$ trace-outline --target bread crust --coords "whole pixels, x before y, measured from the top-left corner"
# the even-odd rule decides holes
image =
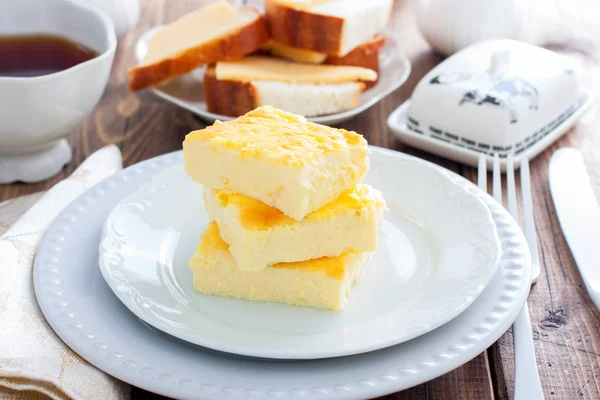
[[[227,80],[218,80],[216,76],[216,69],[213,64],[206,69],[204,76],[204,81],[205,101],[209,112],[233,117],[237,117],[246,113],[260,106],[260,96],[256,87],[250,82]],[[354,93],[353,102],[353,107],[358,106],[360,94],[365,90],[365,82],[356,82],[361,88]]]
[[[210,65],[206,70],[204,76],[205,101],[209,112],[217,114],[235,117],[242,115],[258,107],[258,95],[255,88],[250,82],[246,82],[227,80],[218,80],[216,76],[216,69],[214,65]]]
[[[276,41],[283,44],[294,47],[307,49],[318,52],[330,54],[341,54],[344,22],[344,19],[333,16],[321,15],[313,13],[308,10],[295,9],[287,5],[278,3],[276,0],[265,0],[265,8],[268,27],[271,38]]]
[[[379,75],[380,71],[379,66],[379,50],[385,45],[386,41],[384,36],[377,34],[369,41],[356,48],[346,55],[341,57],[335,56],[330,56],[326,59],[325,64],[338,65],[355,66],[367,68],[377,72],[377,81],[365,82],[366,90],[376,85],[379,79]]]
[[[178,75],[185,74],[202,65],[214,63],[218,61],[228,61],[238,59],[264,46],[269,40],[269,35],[265,19],[255,9],[246,9],[256,13],[257,18],[239,30],[228,35],[186,50],[175,56],[151,64],[135,66],[129,69],[129,90],[136,91],[146,88]]]

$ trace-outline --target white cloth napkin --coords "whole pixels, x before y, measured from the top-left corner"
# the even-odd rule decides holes
[[[0,228],[7,229],[0,238],[0,398],[21,398],[38,399],[41,393],[55,399],[84,399],[88,400],[123,399],[129,398],[130,387],[93,367],[64,344],[48,325],[37,304],[32,283],[33,262],[40,238],[53,219],[72,201],[86,190],[107,177],[122,169],[121,153],[116,146],[108,146],[93,154],[68,178],[60,182],[49,190],[15,222],[16,215],[41,195],[35,195],[0,203]]]

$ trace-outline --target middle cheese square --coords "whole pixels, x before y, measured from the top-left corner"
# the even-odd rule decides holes
[[[369,252],[376,250],[378,241],[378,226],[386,206],[380,192],[365,184],[359,184],[332,202],[313,212],[300,221],[295,221],[278,210],[259,201],[228,190],[218,190],[204,189],[204,197],[207,210],[218,226],[222,240],[229,245],[229,250],[240,271],[258,271],[277,263],[302,261],[324,257],[335,257],[348,251]]]

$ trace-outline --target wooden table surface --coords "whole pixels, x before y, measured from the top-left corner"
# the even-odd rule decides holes
[[[532,287],[529,302],[538,366],[546,399],[600,399],[600,314],[590,299],[562,234],[550,195],[547,175],[549,159],[556,149],[566,146],[578,147],[584,154],[597,197],[600,198],[600,117],[595,106],[573,130],[531,162],[533,198],[539,243],[541,274],[539,281]],[[120,41],[108,87],[97,108],[69,138],[74,151],[73,160],[58,177],[36,184],[0,185],[0,201],[48,188],[71,173],[93,151],[109,143],[117,144],[121,149],[125,166],[162,154],[180,149],[185,135],[190,131],[205,126],[193,114],[160,99],[149,92],[129,93],[127,89],[127,68],[134,63],[133,48],[136,39],[150,27],[170,21],[206,2],[201,0],[147,0],[142,2],[141,20],[135,30]],[[474,169],[405,146],[392,135],[386,125],[386,118],[396,107],[409,98],[416,83],[443,58],[432,51],[417,31],[414,0],[397,0],[390,29],[403,52],[409,56],[413,64],[412,74],[404,86],[367,111],[340,126],[363,134],[370,143],[408,153],[434,162],[474,181],[476,176]],[[383,398],[388,399],[511,399],[514,384],[512,336],[510,331],[485,352],[461,367],[427,383]],[[583,71],[582,83],[600,95],[600,63],[595,45],[600,44],[600,37],[582,42],[570,40],[565,44],[549,44],[551,48],[563,52],[574,59]],[[139,389],[133,389],[132,398],[162,398]]]

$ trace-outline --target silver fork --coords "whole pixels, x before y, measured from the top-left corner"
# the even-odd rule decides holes
[[[535,400],[544,399],[536,362],[530,319],[527,303],[526,302],[513,324],[513,332],[515,376],[514,400]],[[540,272],[536,234],[532,203],[529,166],[528,160],[524,159],[521,163],[521,185],[523,205],[523,230],[531,252],[532,272],[531,283],[535,283],[539,276]],[[509,158],[507,162],[506,172],[507,196],[507,207],[510,214],[518,222],[518,213],[513,159]],[[502,176],[498,154],[495,153],[493,163],[493,197],[502,205]],[[487,191],[487,168],[485,156],[479,155],[478,184],[481,190]]]

